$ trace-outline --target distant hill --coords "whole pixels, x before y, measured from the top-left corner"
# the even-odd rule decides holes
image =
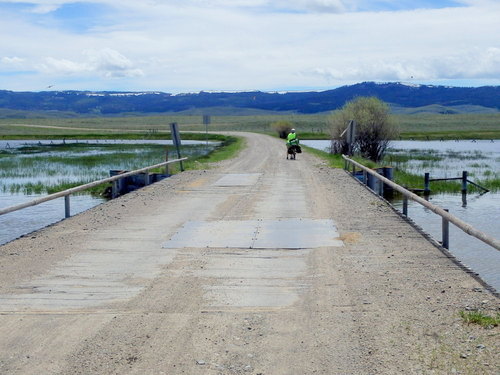
[[[111,92],[69,91],[19,92],[0,90],[0,117],[6,117],[39,116],[66,116],[121,115],[125,114],[136,115],[171,113],[208,113],[216,108],[215,114],[256,114],[289,112],[294,113],[317,113],[331,111],[340,108],[348,101],[358,96],[375,96],[386,102],[390,103],[395,113],[479,113],[498,112],[500,108],[500,86],[487,86],[474,88],[384,83],[366,82],[319,92],[297,92],[275,93],[257,91],[251,92],[204,92],[174,95],[161,92]]]
[[[402,107],[394,104],[390,106],[392,114],[406,114],[410,115],[415,114],[425,114],[423,113],[432,114],[472,114],[476,113],[478,114],[499,113],[498,109],[474,105],[445,106],[437,104],[428,105],[420,107]]]

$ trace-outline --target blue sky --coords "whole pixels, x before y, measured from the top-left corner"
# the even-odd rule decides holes
[[[393,81],[460,86],[500,85],[500,0],[400,0],[102,0],[85,1],[53,0],[0,1],[0,89],[37,91],[50,90],[102,90],[186,92],[232,90],[289,91],[296,90],[321,90],[364,81]]]

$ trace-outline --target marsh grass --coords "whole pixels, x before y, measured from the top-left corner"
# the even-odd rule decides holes
[[[422,169],[431,168],[440,166],[443,162],[443,158],[437,154],[433,153],[425,154],[427,153],[420,154],[421,150],[410,150],[409,154],[388,154],[382,163],[377,164],[372,161],[356,156],[353,157],[354,160],[369,168],[376,168],[389,165],[394,167],[394,181],[398,184],[409,189],[424,189],[424,173],[419,174],[410,172],[406,169],[410,169],[407,163],[415,160],[424,161]],[[453,180],[448,181],[432,181],[430,185],[431,193],[461,193],[461,181]],[[309,147],[302,146],[304,149],[328,162],[330,167],[337,168],[344,168],[344,161],[340,155],[335,155]],[[498,173],[493,171],[487,171],[488,178],[484,178],[476,182],[493,192],[500,190],[500,177]],[[482,192],[484,191],[470,184],[468,186],[469,192]],[[475,177],[472,171],[468,176]]]
[[[401,153],[404,151],[398,151],[399,153],[391,153],[387,154],[384,160],[385,163],[389,163],[391,165],[397,165],[399,164],[417,160],[428,161],[439,161],[442,159],[438,156],[434,155],[414,154],[414,152],[409,149],[408,153]]]
[[[413,189],[424,189],[424,177],[419,175],[412,174],[399,169],[394,169],[394,181],[398,184],[410,190]],[[459,182],[453,181],[436,181],[431,183],[430,187],[432,193],[438,193],[453,192],[455,193],[460,192],[461,186]]]
[[[412,150],[391,149],[384,158],[383,164],[394,167],[394,172],[395,182],[405,187],[421,189],[424,187],[424,175],[427,171],[431,174],[431,178],[453,178],[460,177],[463,169],[468,170],[468,175],[470,179],[492,191],[496,191],[500,190],[500,174],[492,169],[490,164],[491,158],[480,151],[464,151],[460,152],[448,150],[443,151],[410,149]],[[430,188],[433,193],[459,193],[461,190],[461,181],[431,181]],[[469,192],[482,192],[482,190],[469,183],[468,188]]]
[[[4,192],[30,194],[53,193],[100,179],[108,177],[110,169],[132,170],[160,163],[165,160],[166,149],[169,149],[170,160],[176,158],[173,146],[157,145],[141,145],[115,144],[109,145],[81,144],[67,145],[48,145],[24,147],[5,153],[0,160],[0,176],[2,180],[0,184],[0,190]],[[182,146],[182,155],[194,159],[213,149],[217,147],[212,144],[204,145]]]

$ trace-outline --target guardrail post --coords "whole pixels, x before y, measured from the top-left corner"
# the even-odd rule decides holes
[[[118,197],[119,193],[119,180],[116,180],[112,182],[112,191],[111,198],[113,199],[117,197]]]
[[[389,198],[393,196],[393,188],[389,185],[385,183],[383,183],[383,196],[385,197],[389,197]],[[383,176],[392,181],[393,181],[393,168],[391,167],[383,167]]]
[[[69,218],[71,216],[70,211],[70,195],[66,195],[64,198],[65,202],[65,218]]]
[[[424,194],[427,195],[430,193],[430,179],[429,175],[430,175],[427,171],[424,175]]]
[[[367,177],[368,173],[364,170],[363,171],[363,181],[364,185],[367,185],[368,184]]]
[[[442,217],[442,246],[447,249],[449,249],[449,222],[446,218]],[[444,209],[444,211],[449,212],[449,210],[448,209]]]
[[[404,214],[407,218],[408,216],[408,198],[405,194],[403,197],[403,216]]]
[[[164,162],[129,172],[121,171],[115,171],[121,175],[116,175],[103,179],[95,181],[72,188],[68,189],[42,197],[20,204],[4,208],[0,208],[0,216],[5,214],[23,209],[29,207],[38,205],[42,203],[63,197],[65,197],[65,209],[66,217],[70,217],[70,195],[88,189],[107,183],[112,183],[112,198],[116,198],[121,193],[121,189],[124,183],[124,179],[146,171],[161,167],[167,163],[180,162],[183,160],[187,160],[189,158],[182,158],[178,160],[173,160],[170,162]]]
[[[377,190],[376,189],[376,177],[371,174],[367,174],[367,186],[373,191]]]
[[[379,195],[383,197],[385,197],[386,184],[381,180],[383,179],[378,179],[379,185]],[[382,168],[378,168],[377,171],[380,175],[387,178],[386,173],[386,168],[384,167]]]
[[[465,194],[467,193],[467,183],[468,173],[467,171],[463,171],[462,174],[462,193]]]
[[[417,203],[422,205],[443,218],[443,239],[442,243],[444,247],[449,247],[449,221],[466,233],[476,238],[498,250],[500,250],[500,241],[481,231],[474,228],[460,219],[450,214],[445,210],[427,201],[428,196],[423,198],[411,192],[399,185],[389,180],[382,176],[380,176],[386,184],[392,186],[394,190],[401,192],[401,193]],[[349,162],[354,164],[361,169],[368,172],[368,187],[375,185],[373,182],[376,173],[372,172],[369,168],[348,158],[344,155],[341,156]],[[407,207],[404,208],[407,215]],[[468,183],[475,184],[469,180]]]

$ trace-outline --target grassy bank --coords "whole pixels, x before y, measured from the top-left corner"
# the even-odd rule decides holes
[[[328,166],[332,168],[343,168],[344,166],[344,161],[341,156],[342,155],[335,155],[313,148],[301,145],[301,148],[309,153],[310,153],[322,159],[327,162]]]
[[[207,154],[191,158],[185,162],[183,164],[185,170],[205,169],[210,168],[211,164],[215,163],[235,157],[246,145],[244,138],[240,137],[225,136],[221,144]],[[180,170],[180,165],[177,163],[169,168],[170,173],[178,173]]]

